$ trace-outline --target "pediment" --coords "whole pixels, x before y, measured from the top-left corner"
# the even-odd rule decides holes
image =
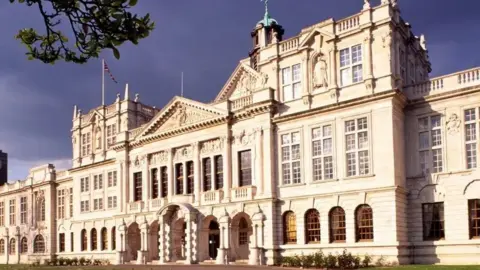
[[[228,116],[227,112],[218,109],[203,103],[191,100],[181,97],[176,97],[160,111],[142,131],[140,137],[143,137],[158,133],[171,131],[182,128],[190,127],[203,122]]]
[[[103,114],[99,111],[96,109],[90,112],[85,116],[87,117],[83,119],[84,121],[84,123],[96,123],[101,119],[103,119]]]
[[[316,36],[320,36],[321,37],[319,46],[320,45],[321,46],[326,42],[331,40],[335,38],[335,35],[331,33],[327,32],[323,30],[319,27],[316,27],[309,31],[309,33],[305,35],[304,36],[301,40],[299,44],[299,49],[310,46],[314,41]]]
[[[267,75],[257,71],[252,68],[244,61],[239,63],[239,64],[220,92],[216,97],[215,102],[222,101],[230,98],[234,98],[248,95],[257,90],[265,88],[267,84],[268,79]]]

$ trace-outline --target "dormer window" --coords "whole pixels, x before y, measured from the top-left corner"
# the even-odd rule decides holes
[[[282,68],[282,81],[283,97],[283,101],[288,101],[301,98],[301,65],[297,64],[290,67]]]

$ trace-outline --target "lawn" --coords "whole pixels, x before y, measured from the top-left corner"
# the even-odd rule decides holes
[[[372,268],[375,269],[381,269],[388,270],[386,269],[394,270],[392,269],[399,270],[467,270],[480,269],[480,265],[466,266],[440,266],[420,265],[415,265],[413,266],[401,266],[390,268]]]

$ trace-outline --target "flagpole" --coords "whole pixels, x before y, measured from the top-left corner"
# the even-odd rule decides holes
[[[184,92],[184,88],[183,77],[183,70],[181,73],[181,95],[183,98],[184,93],[183,95]]]
[[[104,78],[105,78],[104,74],[105,70],[105,63],[103,58],[102,61],[102,106],[106,105],[105,104],[105,82]]]

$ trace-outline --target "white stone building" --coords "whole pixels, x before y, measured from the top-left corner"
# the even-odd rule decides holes
[[[380,256],[399,263],[480,263],[480,176],[477,159],[480,117],[480,69],[472,69],[436,78],[429,78],[430,65],[424,36],[414,36],[409,24],[402,20],[396,0],[383,0],[379,6],[371,7],[367,0],[359,13],[341,20],[330,19],[304,29],[296,36],[283,40],[283,28],[267,13],[252,32],[253,48],[248,58],[241,61],[213,102],[207,104],[175,96],[161,111],[130,98],[127,85],[123,99],[118,97],[114,104],[83,113],[75,107],[72,128],[73,168],[57,173],[52,165],[32,169],[28,180],[0,186],[0,262],[19,263],[55,255],[62,257],[107,258],[113,263],[158,263],[247,262],[251,264],[272,264],[282,256],[319,251],[340,252],[345,248],[354,254]]]

